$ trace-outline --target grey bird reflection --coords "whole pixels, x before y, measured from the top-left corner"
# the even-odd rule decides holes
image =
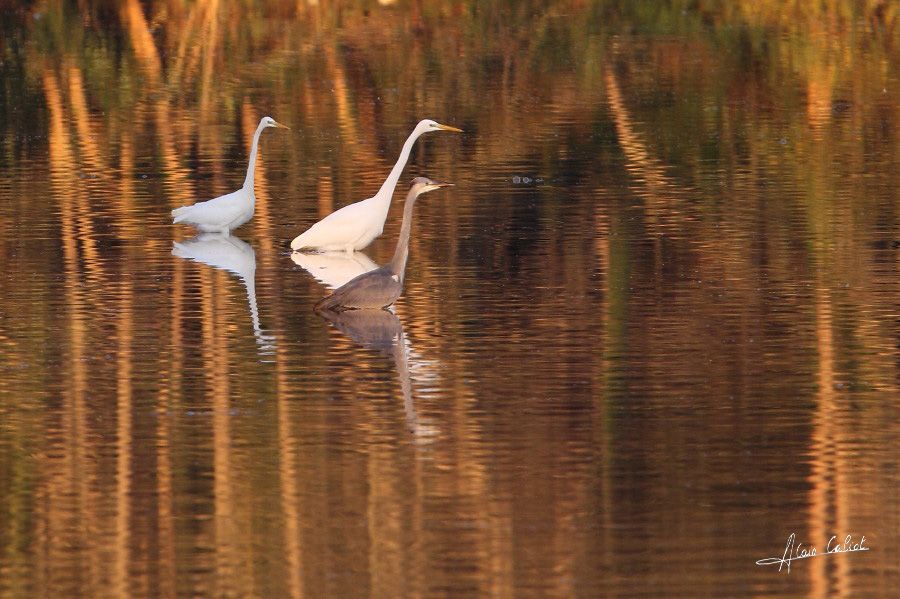
[[[386,310],[348,310],[340,312],[320,311],[319,315],[359,345],[366,348],[376,350],[393,358],[404,400],[404,411],[408,429],[418,440],[423,441],[437,434],[437,429],[422,423],[416,412],[412,394],[412,384],[409,365],[410,347],[405,335],[401,321],[394,313]]]
[[[351,253],[311,253],[295,252],[290,255],[293,262],[304,269],[319,281],[332,290],[337,289],[356,277],[376,269],[378,265],[365,254],[359,251]]]
[[[417,177],[413,181],[406,199],[400,234],[393,258],[388,264],[354,278],[314,305],[317,312],[326,311],[340,312],[345,310],[386,308],[399,298],[402,292],[406,265],[409,252],[408,247],[412,224],[413,206],[420,195],[441,188],[451,186],[451,184],[434,181],[423,177]]]
[[[264,333],[261,327],[255,289],[256,253],[249,244],[234,236],[226,236],[215,233],[204,233],[187,241],[181,242],[174,242],[172,254],[178,257],[206,264],[215,268],[229,271],[240,278],[246,290],[249,309],[254,335],[261,355],[271,355],[275,348],[275,337]]]

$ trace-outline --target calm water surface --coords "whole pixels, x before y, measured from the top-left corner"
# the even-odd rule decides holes
[[[898,11],[889,4],[822,2],[801,15],[777,2],[640,3],[588,2],[306,3],[48,0],[5,9],[0,63],[0,597],[210,596],[261,597],[606,596],[888,596],[900,583],[898,372],[900,368]],[[424,116],[461,127],[465,134],[434,133],[419,139],[382,236],[360,257],[289,256],[288,242],[321,216],[376,192],[415,122]],[[405,188],[416,174],[456,183],[418,202],[406,292],[393,313],[353,314],[329,324],[310,309],[332,286],[391,257]],[[256,177],[257,215],[230,239],[203,237],[170,222],[170,209],[231,191],[243,182],[251,134],[266,113],[293,128],[264,132]],[[822,553],[831,535],[865,537],[869,552],[794,561],[790,574],[754,562],[782,554],[789,534]]]

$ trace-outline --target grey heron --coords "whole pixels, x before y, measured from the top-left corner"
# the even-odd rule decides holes
[[[317,313],[325,310],[338,311],[353,309],[377,309],[389,307],[402,293],[405,270],[409,252],[409,241],[412,224],[412,215],[415,202],[420,195],[441,188],[451,186],[451,184],[434,181],[423,177],[417,177],[413,181],[406,198],[399,239],[392,260],[384,266],[358,276],[346,283],[318,302],[315,306]]]

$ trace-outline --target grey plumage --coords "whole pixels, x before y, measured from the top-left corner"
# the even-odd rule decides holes
[[[409,252],[408,248],[412,222],[412,214],[414,203],[419,196],[430,191],[452,185],[447,183],[436,182],[423,177],[415,178],[406,199],[400,234],[394,256],[389,263],[379,268],[356,277],[337,289],[333,293],[319,301],[315,306],[316,311],[339,311],[353,309],[378,309],[390,306],[402,294],[405,269]]]
[[[398,344],[402,344],[403,328],[399,318],[394,314],[385,310],[347,310],[339,312],[328,310],[319,311],[320,316],[332,324],[358,344],[364,347],[381,351],[388,354],[392,353]]]

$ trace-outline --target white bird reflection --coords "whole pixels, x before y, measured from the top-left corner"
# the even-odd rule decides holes
[[[247,243],[233,235],[229,236],[213,233],[203,233],[192,239],[182,242],[174,242],[172,254],[181,258],[203,263],[216,268],[226,270],[238,276],[245,286],[254,335],[261,354],[268,355],[274,353],[276,338],[272,335],[265,334],[261,328],[255,288],[256,254],[252,247]]]
[[[416,412],[412,394],[412,384],[409,365],[410,345],[405,335],[401,321],[394,313],[384,310],[348,310],[341,312],[323,311],[318,314],[349,337],[356,343],[367,348],[377,350],[393,358],[398,375],[404,400],[404,411],[408,428],[418,440],[424,441],[437,435],[438,429],[422,423]]]
[[[319,281],[332,290],[342,286],[357,276],[376,269],[378,265],[362,252],[344,253],[304,253],[296,252],[290,255],[294,263],[303,268]]]

